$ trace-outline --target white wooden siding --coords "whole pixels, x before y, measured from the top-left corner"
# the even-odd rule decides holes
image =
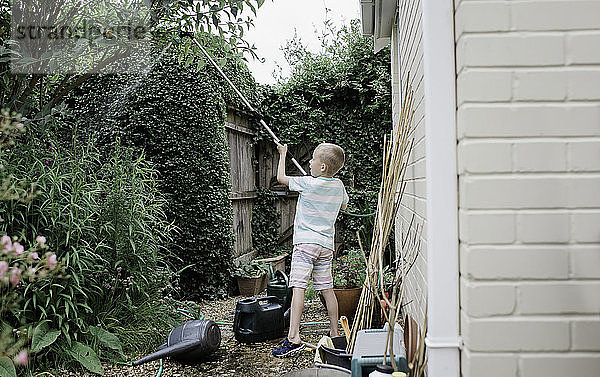
[[[425,179],[426,173],[425,154],[424,97],[423,74],[422,17],[421,0],[400,0],[398,6],[398,14],[397,23],[393,31],[392,45],[394,89],[393,106],[394,125],[398,124],[400,108],[402,101],[400,94],[408,82],[414,92],[414,109],[413,126],[414,147],[406,176],[408,182],[396,223],[396,247],[400,250],[400,240],[411,232],[408,228],[412,218],[415,217],[414,223],[424,227],[421,236],[421,252],[417,261],[410,272],[406,287],[405,295],[406,311],[411,314],[420,325],[424,323],[426,303],[427,287],[426,265],[427,255],[426,230],[426,194]]]

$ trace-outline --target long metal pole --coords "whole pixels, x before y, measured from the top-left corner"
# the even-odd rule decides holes
[[[194,37],[192,33],[185,32],[181,34],[189,36],[196,45],[232,88],[241,99],[248,108],[255,114],[259,114],[245,97],[231,81],[218,65],[201,45]],[[258,122],[263,126],[273,139],[276,143],[280,143],[280,139],[276,136],[261,117]],[[307,172],[303,169],[295,158],[290,154],[289,155],[290,159],[303,175],[307,175]]]

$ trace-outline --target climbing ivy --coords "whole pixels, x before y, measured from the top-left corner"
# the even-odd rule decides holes
[[[329,30],[330,38],[324,39],[324,48],[319,53],[311,53],[298,41],[290,41],[284,51],[293,68],[290,78],[273,87],[266,88],[264,94],[263,111],[280,138],[289,144],[291,150],[307,141],[311,148],[322,142],[333,142],[345,149],[346,163],[337,176],[344,182],[351,198],[349,210],[374,210],[376,206],[376,193],[379,189],[382,163],[383,136],[392,129],[390,59],[389,48],[374,54],[372,38],[361,36],[359,21],[338,30]],[[357,246],[355,231],[368,226],[365,218],[352,218],[342,214],[345,243],[349,246]]]
[[[186,298],[195,299],[225,295],[231,276],[233,241],[232,223],[233,219],[231,202],[229,198],[230,186],[229,160],[224,128],[227,105],[239,106],[215,69],[207,65],[196,72],[196,63],[186,67],[178,61],[178,46],[173,45],[143,77],[114,76],[101,76],[84,83],[67,102],[81,120],[80,127],[99,134],[100,148],[110,146],[119,138],[128,145],[144,152],[159,172],[160,190],[165,193],[168,201],[166,211],[169,219],[179,229],[170,248],[178,258],[177,265],[182,269],[181,280],[182,293]],[[227,61],[224,68],[236,83],[252,98],[253,81],[247,69],[238,61]]]
[[[257,198],[253,201],[252,218],[252,242],[254,250],[258,251],[259,256],[266,255],[277,250],[279,246],[278,242],[280,214],[276,209],[275,205],[277,200],[277,195],[273,192],[260,186],[257,190]]]

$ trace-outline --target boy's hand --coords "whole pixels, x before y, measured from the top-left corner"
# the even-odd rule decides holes
[[[283,145],[277,142],[276,141],[277,148],[280,155],[286,155],[288,150],[288,148],[287,144],[283,144]]]

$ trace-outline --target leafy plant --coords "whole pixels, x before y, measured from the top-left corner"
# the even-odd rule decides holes
[[[334,288],[355,288],[363,285],[366,275],[366,267],[364,259],[361,252],[358,250],[349,250],[346,255],[340,257],[333,261],[332,267],[332,271],[334,283]]]
[[[19,296],[25,299],[13,310],[24,323],[31,324],[27,332],[34,335],[31,346],[38,353],[32,361],[45,365],[78,363],[97,373],[100,360],[123,360],[124,351],[145,351],[153,348],[163,338],[165,329],[177,323],[178,318],[169,306],[174,280],[170,265],[166,262],[167,250],[173,229],[164,212],[165,200],[157,189],[157,173],[142,156],[134,157],[132,151],[117,144],[109,161],[103,164],[91,143],[85,146],[55,147],[59,142],[52,133],[40,134],[31,133],[19,148],[13,148],[2,155],[2,161],[11,175],[25,177],[36,184],[37,195],[28,202],[0,202],[0,209],[5,221],[0,226],[0,230],[24,239],[32,239],[37,234],[48,234],[48,244],[53,245],[65,270],[63,279],[47,279],[16,286]]]
[[[29,353],[26,346],[29,341],[27,330],[30,323],[19,320],[18,312],[22,302],[21,286],[29,286],[38,281],[48,279],[60,272],[56,255],[48,250],[46,237],[38,235],[35,244],[27,249],[21,244],[23,240],[16,237],[11,237],[5,234],[0,239],[0,369],[0,375],[9,377],[16,376],[16,370],[14,365],[24,365],[28,363]],[[4,148],[15,146],[15,138],[24,132],[24,127],[19,114],[2,109],[0,116],[0,157],[4,157]],[[22,184],[15,185],[14,178],[5,176],[4,168],[0,164],[0,179],[2,183],[0,190],[0,200],[21,203],[28,203],[34,196],[33,190],[26,190],[27,186]],[[39,342],[35,342],[32,346],[31,352],[37,352]],[[0,217],[0,222],[6,221]],[[16,333],[16,339],[12,336]]]
[[[269,273],[269,266],[267,263],[260,261],[253,260],[251,261],[242,262],[234,271],[234,276],[244,278],[252,278],[259,277],[265,274]]]
[[[314,300],[318,297],[318,293],[314,288],[314,286],[312,280],[310,280],[305,291],[305,301],[310,301]]]

